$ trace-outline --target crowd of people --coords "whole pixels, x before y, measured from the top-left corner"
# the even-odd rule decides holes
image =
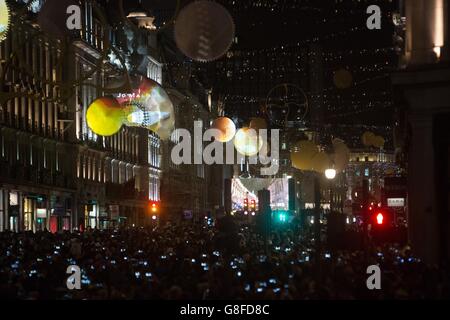
[[[450,297],[450,280],[448,271],[427,265],[412,256],[408,247],[403,248],[393,245],[373,247],[363,251],[347,250],[327,251],[326,247],[316,253],[310,240],[303,238],[289,230],[272,233],[267,242],[249,226],[235,226],[219,227],[190,224],[167,224],[163,226],[143,228],[139,227],[110,230],[87,230],[81,233],[24,232],[20,233],[0,232],[0,297],[12,299],[253,299],[287,300],[292,299],[437,299]],[[369,290],[366,285],[368,265],[379,264],[381,271],[381,290]],[[70,265],[77,265],[81,270],[81,290],[69,290],[65,282],[69,276],[66,271]]]

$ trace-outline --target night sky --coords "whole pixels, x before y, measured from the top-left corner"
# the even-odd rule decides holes
[[[259,67],[260,60],[250,62],[253,68],[261,70],[248,74],[241,68],[238,78],[235,73],[227,78],[221,77],[226,74],[230,64],[241,66],[245,62],[224,58],[207,65],[198,64],[198,70],[207,69],[208,76],[203,77],[206,87],[214,87],[217,93],[227,96],[226,110],[228,115],[246,120],[259,114],[260,106],[270,88],[281,83],[297,83],[309,94],[311,93],[304,75],[299,72],[297,77],[292,67],[292,61],[297,52],[308,49],[307,43],[319,44],[326,56],[322,70],[324,94],[322,110],[324,124],[332,127],[339,132],[341,124],[345,131],[350,125],[360,129],[355,135],[368,130],[376,131],[390,140],[390,126],[392,122],[392,98],[389,78],[389,74],[396,66],[396,56],[392,50],[392,40],[393,30],[391,13],[396,8],[396,1],[382,0],[365,1],[351,0],[340,1],[330,0],[266,0],[262,1],[240,0],[221,0],[220,2],[229,10],[235,20],[238,42],[231,47],[231,52],[248,52],[258,50],[274,50],[274,61],[276,76],[270,75]],[[142,0],[143,5],[152,11],[157,18],[158,25],[169,20],[175,12],[177,1],[167,0]],[[383,16],[382,30],[370,30],[366,29],[367,7],[375,3],[381,7]],[[351,88],[339,89],[334,86],[333,79],[334,73],[341,69],[349,70],[354,80]],[[270,82],[260,86],[251,82],[255,78],[271,78]],[[126,7],[134,7],[133,1],[127,1]],[[191,1],[179,1],[180,8]]]

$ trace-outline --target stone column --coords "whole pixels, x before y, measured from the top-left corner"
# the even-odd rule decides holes
[[[405,12],[406,16],[406,58],[409,65],[413,65],[428,64],[450,59],[449,52],[448,17],[448,0],[406,0]]]
[[[433,124],[432,115],[427,114],[410,116],[410,122],[412,131],[411,140],[411,146],[409,150],[408,179],[408,204],[409,238],[414,251],[427,262],[437,262],[438,258],[438,238],[437,214],[435,204],[434,161],[434,153],[432,141]]]

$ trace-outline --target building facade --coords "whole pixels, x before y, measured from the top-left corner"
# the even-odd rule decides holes
[[[393,152],[383,150],[365,149],[352,149],[350,155],[350,160],[345,172],[345,176],[347,183],[346,196],[344,206],[345,211],[349,214],[357,215],[361,215],[361,206],[363,203],[363,181],[367,179],[369,202],[377,205],[383,203],[383,197],[384,179],[387,177],[396,177],[401,175],[401,169],[395,160],[395,156]]]
[[[414,252],[425,261],[429,263],[447,263],[450,256],[450,236],[449,179],[450,147],[448,123],[450,116],[450,33],[449,25],[450,13],[450,4],[448,0],[402,0],[401,16],[405,22],[403,27],[405,36],[401,69],[391,76],[396,95],[396,104],[399,114],[397,148],[408,172],[408,224],[409,240]]]
[[[0,44],[1,72],[4,76],[2,80],[2,100],[0,120],[1,149],[0,200],[0,230],[10,230],[17,231],[28,230],[33,231],[47,229],[54,231],[59,229],[66,230],[71,229],[72,217],[76,205],[74,201],[77,193],[75,164],[76,152],[72,145],[66,124],[60,119],[67,106],[61,101],[63,95],[56,84],[64,79],[62,69],[57,67],[61,54],[62,45],[57,42],[50,42],[44,35],[38,34],[38,30],[28,21],[16,24],[5,41]]]
[[[64,230],[113,227],[120,224],[141,225],[148,222],[147,208],[149,200],[158,201],[161,170],[160,138],[144,128],[124,127],[116,134],[110,137],[101,137],[91,131],[86,122],[86,110],[95,99],[104,95],[104,90],[114,78],[117,67],[112,60],[100,63],[107,40],[128,59],[126,49],[115,44],[119,37],[105,21],[105,16],[100,3],[96,4],[98,10],[94,10],[91,1],[82,2],[83,29],[71,36],[70,41],[54,39],[41,31],[35,21],[39,8],[34,8],[22,22],[15,24],[7,39],[0,44],[1,73],[5,75],[2,85],[2,105],[0,111],[1,168],[0,181],[0,230],[31,231],[47,229],[53,232]],[[161,83],[162,67],[157,58],[148,53],[143,56],[143,69],[130,69],[131,76],[148,76]],[[75,88],[68,95],[61,84]]]

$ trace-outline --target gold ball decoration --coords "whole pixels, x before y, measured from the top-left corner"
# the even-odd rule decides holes
[[[236,127],[234,123],[230,118],[224,117],[219,117],[213,121],[212,127],[210,128],[219,130],[222,134],[218,137],[215,137],[217,141],[225,143],[231,140],[235,136],[236,132]]]
[[[335,86],[340,89],[346,89],[352,86],[353,81],[353,77],[350,71],[347,70],[342,68],[342,69],[337,70],[334,74],[334,78],[333,78]]]
[[[260,150],[262,149],[263,145],[263,141],[259,137],[256,131],[248,127],[245,127],[238,130],[235,136],[234,140],[234,144],[237,151],[241,154],[247,156],[253,156],[257,155]]]
[[[306,140],[302,140],[296,144],[291,152],[291,161],[293,166],[298,169],[303,170],[312,170],[314,166],[313,161],[314,156],[319,152],[318,147],[311,141]]]

